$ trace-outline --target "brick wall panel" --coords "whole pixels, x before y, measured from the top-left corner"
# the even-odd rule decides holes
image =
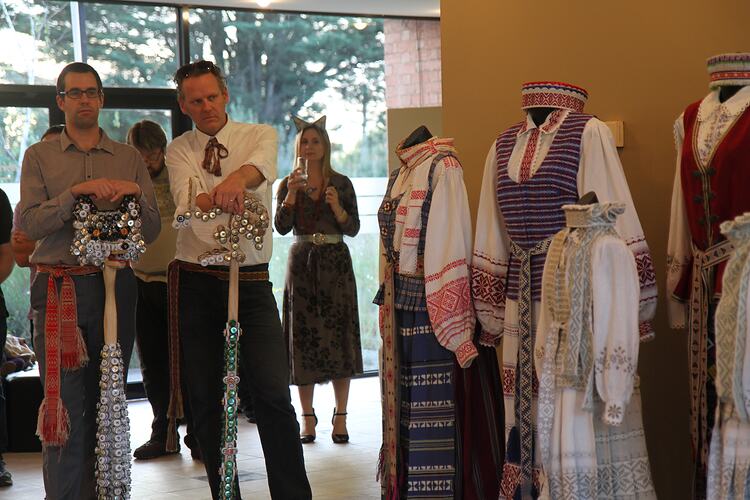
[[[442,102],[440,35],[439,21],[393,20],[388,19],[384,21],[385,49],[386,99],[388,108],[395,108],[429,106],[440,106]]]

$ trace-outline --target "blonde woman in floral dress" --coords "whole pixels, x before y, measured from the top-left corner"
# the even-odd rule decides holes
[[[307,160],[307,180],[300,169],[296,169],[280,183],[274,226],[281,235],[293,230],[295,240],[290,249],[283,303],[283,326],[289,351],[291,383],[298,386],[303,415],[300,438],[303,443],[313,442],[316,437],[315,427],[318,421],[313,405],[314,385],[333,381],[336,403],[332,416],[332,441],[345,444],[349,439],[346,422],[350,378],[362,372],[362,363],[356,286],[350,253],[342,235],[355,236],[360,228],[355,192],[349,179],[333,170],[330,163],[331,146],[325,127],[325,116],[311,124],[295,117],[298,132],[295,143],[296,156]]]

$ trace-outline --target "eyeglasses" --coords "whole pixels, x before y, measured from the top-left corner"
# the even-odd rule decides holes
[[[91,87],[86,89],[73,88],[67,91],[61,91],[57,93],[62,97],[68,97],[76,100],[81,99],[84,95],[88,98],[92,99],[96,98],[100,96],[101,92],[98,88]]]

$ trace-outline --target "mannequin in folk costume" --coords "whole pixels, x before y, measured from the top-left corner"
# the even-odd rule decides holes
[[[636,371],[639,346],[639,278],[633,254],[614,229],[615,221],[626,210],[622,203],[564,205],[567,226],[552,239],[545,263],[541,309],[535,342],[536,372],[539,378],[539,446],[544,466],[546,483],[542,490],[542,497],[558,500],[655,499],[645,441]]]
[[[733,253],[726,265],[722,286],[722,296],[716,311],[716,378],[717,404],[714,427],[712,432],[708,464],[707,498],[719,500],[739,500],[747,498],[750,493],[750,444],[747,439],[750,434],[750,352],[748,312],[750,308],[750,211],[720,226],[721,232],[734,247]]]
[[[462,169],[452,139],[433,137],[423,128],[416,131],[398,146],[397,151],[402,166],[392,173],[378,215],[386,262],[384,280],[375,299],[380,308],[382,338],[381,379],[383,394],[383,443],[379,465],[379,476],[386,499],[413,498],[451,499],[462,497],[456,489],[458,474],[455,392],[453,377],[456,362],[461,367],[468,367],[478,354],[472,340],[475,321],[470,295],[471,225]]]
[[[536,498],[541,492],[541,460],[535,446],[536,396],[538,383],[535,376],[533,355],[534,333],[540,309],[542,271],[551,237],[565,226],[562,205],[576,202],[581,194],[594,190],[602,202],[621,201],[627,206],[626,212],[614,226],[633,254],[638,268],[640,294],[639,331],[642,340],[651,339],[654,333],[650,323],[656,307],[656,286],[651,257],[632,200],[611,133],[604,123],[582,111],[589,94],[581,87],[557,82],[531,82],[522,86],[522,105],[527,117],[501,134],[493,144],[487,156],[477,219],[477,230],[472,261],[472,291],[477,317],[482,326],[480,345],[496,346],[503,340],[502,384],[505,398],[506,453],[500,498]],[[539,108],[553,108],[548,115],[532,111]]]
[[[721,234],[720,224],[750,210],[750,201],[746,187],[750,181],[750,110],[750,53],[715,55],[707,60],[711,91],[705,98],[688,106],[675,123],[674,129],[677,152],[677,162],[672,199],[668,254],[667,294],[669,298],[670,325],[674,328],[688,328],[689,343],[691,439],[695,463],[693,478],[694,498],[706,498],[706,471],[710,438],[717,398],[714,375],[716,359],[713,319],[718,298],[722,291],[722,277],[733,245]]]

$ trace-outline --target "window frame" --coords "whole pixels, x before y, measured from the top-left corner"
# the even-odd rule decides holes
[[[435,17],[422,17],[338,12],[321,12],[281,9],[267,9],[232,6],[197,4],[181,4],[171,3],[110,0],[84,1],[79,4],[112,4],[172,7],[176,9],[178,67],[190,62],[190,24],[189,19],[191,9],[229,10],[242,12],[353,17],[374,17],[382,19],[427,20],[434,21]],[[105,99],[103,109],[169,110],[171,114],[172,130],[171,140],[193,128],[193,122],[180,110],[175,89],[167,88],[133,87],[103,87]],[[65,118],[63,112],[57,107],[55,86],[48,85],[0,84],[0,107],[23,107],[46,108],[49,114],[50,125],[64,124]],[[143,382],[128,383],[130,397],[143,397]],[[355,378],[377,375],[377,369],[366,371]],[[81,40],[86,40],[85,23],[81,25],[82,32]],[[85,47],[79,47],[79,53],[86,54]]]

